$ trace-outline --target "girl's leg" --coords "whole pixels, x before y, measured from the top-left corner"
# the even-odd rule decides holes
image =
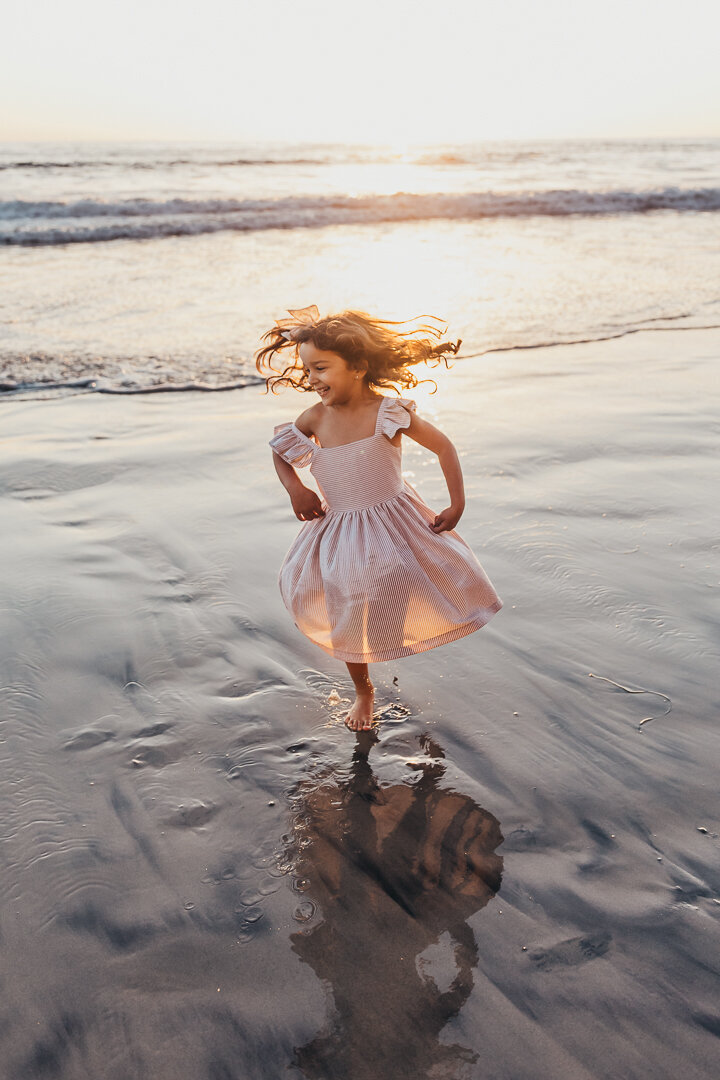
[[[367,730],[371,728],[374,703],[374,688],[369,676],[367,664],[347,662],[346,666],[353,681],[356,693],[355,701],[350,710],[345,721],[347,727],[352,730]]]

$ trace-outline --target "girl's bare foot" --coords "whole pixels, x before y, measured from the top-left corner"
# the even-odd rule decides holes
[[[370,730],[372,726],[372,721],[374,706],[374,690],[371,686],[369,689],[357,690],[356,699],[345,720],[346,726],[351,730],[355,731]]]
[[[346,727],[354,731],[371,730],[374,704],[374,688],[369,676],[368,665],[363,663],[347,662],[347,667],[356,691],[356,699],[345,720]]]

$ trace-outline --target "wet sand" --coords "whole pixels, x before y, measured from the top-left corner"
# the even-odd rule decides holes
[[[346,668],[321,654],[295,630],[280,601],[275,576],[298,525],[272,470],[266,443],[273,426],[301,411],[292,393],[265,399],[253,388],[222,395],[83,396],[2,404],[2,658],[0,743],[2,1076],[158,1080],[481,1078],[524,1080],[714,1080],[720,1067],[720,849],[717,794],[718,520],[716,501],[720,333],[664,331],[587,345],[500,354],[460,363],[419,406],[455,440],[466,472],[469,505],[458,529],[473,547],[506,604],[488,628],[427,654],[375,667],[381,723],[376,734],[352,736],[341,723]],[[408,477],[431,505],[444,506],[442,474],[429,454],[405,442]]]

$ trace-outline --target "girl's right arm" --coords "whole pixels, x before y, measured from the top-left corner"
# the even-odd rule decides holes
[[[296,517],[300,520],[309,520],[324,516],[324,511],[317,493],[303,484],[294,468],[273,452],[273,460],[276,471],[281,482],[289,494]]]
[[[287,491],[290,497],[294,513],[299,520],[310,520],[324,516],[325,512],[317,493],[304,485],[295,469],[277,454],[273,452],[273,461],[276,472],[281,482]],[[305,434],[309,435],[307,420],[308,409],[297,421],[296,426]]]

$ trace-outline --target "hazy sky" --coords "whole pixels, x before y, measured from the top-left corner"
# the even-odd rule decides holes
[[[131,138],[417,142],[510,138],[694,135],[720,135],[720,4],[715,0],[604,0],[432,0],[366,0],[362,3],[324,0],[133,0],[123,4],[89,0],[11,0],[6,4],[0,84],[0,139]]]

